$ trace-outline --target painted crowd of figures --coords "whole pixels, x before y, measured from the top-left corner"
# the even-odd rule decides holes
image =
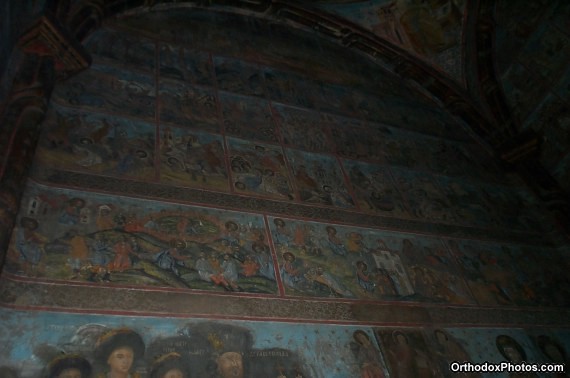
[[[29,314],[19,316],[30,321],[27,329],[19,336],[3,336],[4,350],[13,354],[0,354],[0,375],[4,378],[26,378],[30,377],[53,378],[228,378],[259,377],[292,378],[332,378],[355,377],[369,378],[450,377],[458,376],[450,370],[450,363],[512,362],[563,364],[567,362],[567,350],[570,340],[568,332],[551,330],[489,329],[465,328],[377,328],[331,325],[271,323],[236,321],[214,322],[148,318],[127,318],[98,315],[93,317],[93,323],[82,323],[79,315],[52,314],[28,319]],[[505,374],[505,376],[543,377],[536,373],[521,374]],[[483,377],[482,373],[472,372],[459,375],[466,377]],[[8,324],[12,322],[14,314],[4,310]],[[36,327],[47,327],[48,332],[37,332]],[[566,377],[562,371],[554,377]]]
[[[232,58],[210,51],[161,42],[156,44],[144,37],[104,29],[91,37],[87,45],[97,61],[91,69],[72,78],[56,88],[36,161],[38,175],[52,168],[195,188],[311,205],[335,207],[405,219],[487,228],[541,230],[547,223],[541,221],[540,210],[525,190],[517,184],[507,185],[499,169],[486,153],[460,136],[451,125],[454,121],[442,110],[437,110],[384,72],[381,77],[383,97],[372,95],[367,88],[361,92],[346,85],[326,83],[326,76],[316,80],[291,71],[250,62],[247,56]],[[159,76],[158,85],[153,78],[154,72]]]
[[[458,304],[503,305],[566,305],[568,300],[566,262],[556,249],[531,249],[520,245],[445,239],[385,230],[363,228],[227,211],[204,207],[186,206],[124,198],[30,185],[10,247],[6,268],[11,272],[26,276],[63,280],[77,280],[101,284],[156,286],[264,294],[378,300],[398,300]]]

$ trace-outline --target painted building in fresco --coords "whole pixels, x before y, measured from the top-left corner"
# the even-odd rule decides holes
[[[70,1],[7,6],[0,15],[6,20],[25,13],[32,21],[4,24],[7,38],[0,51],[13,51],[10,59],[2,59],[2,149],[0,192],[2,239],[5,248],[0,282],[0,377],[62,377],[72,369],[85,377],[113,377],[120,369],[113,361],[119,351],[132,359],[121,368],[132,377],[220,377],[511,377],[514,373],[451,373],[451,362],[567,364],[566,373],[536,373],[523,376],[564,377],[570,366],[570,298],[568,232],[564,225],[567,147],[563,106],[547,111],[559,103],[568,103],[568,68],[556,63],[569,57],[569,31],[563,20],[569,8],[558,1],[540,11],[542,19],[515,26],[528,10],[522,8],[508,17],[504,2],[476,9],[466,1],[319,2],[312,6],[275,2],[180,2],[181,4]],[[486,77],[484,55],[472,56],[472,49],[485,50],[473,32],[492,16],[497,15],[496,43],[517,54],[510,62],[504,53],[497,54],[498,77]],[[531,129],[547,136],[540,151],[529,150],[526,136]],[[546,79],[529,95],[522,89],[525,77]],[[502,100],[494,101],[489,79],[504,88]],[[527,66],[521,61],[537,50]],[[507,128],[519,124],[519,134]]]

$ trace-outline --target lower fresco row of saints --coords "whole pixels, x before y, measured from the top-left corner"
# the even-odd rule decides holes
[[[0,376],[4,378],[54,378],[119,377],[142,378],[221,378],[262,377],[289,378],[312,377],[330,378],[353,377],[371,378],[384,377],[446,377],[459,376],[482,377],[487,375],[475,372],[456,375],[449,370],[452,362],[492,363],[511,362],[567,364],[570,345],[570,330],[478,328],[406,328],[240,321],[219,321],[190,319],[22,312],[13,310],[0,310],[3,321],[0,325]],[[527,374],[528,377],[568,376],[561,372],[554,375]],[[522,375],[492,374],[497,377]]]
[[[176,204],[60,189],[52,189],[35,184],[27,188],[5,265],[6,271],[29,277],[104,284],[170,287],[188,289],[280,295],[278,281],[284,288],[284,294],[296,296],[377,300],[397,300],[459,304],[564,306],[570,304],[570,283],[567,275],[568,263],[557,249],[470,240],[452,240],[399,232],[342,225]]]

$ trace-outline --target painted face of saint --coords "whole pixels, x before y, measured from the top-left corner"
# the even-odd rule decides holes
[[[235,352],[227,352],[218,357],[218,368],[220,373],[223,378],[243,378],[244,375],[242,358],[240,354]]]
[[[129,347],[120,347],[114,350],[110,355],[107,361],[110,368],[111,372],[123,373],[128,373],[133,363],[134,357],[133,350]]]
[[[522,362],[522,358],[520,354],[514,347],[506,346],[503,349],[505,354],[506,354],[510,361],[514,363]]]
[[[184,375],[180,369],[176,368],[172,369],[171,369],[162,376],[162,378],[184,378]]]
[[[70,368],[62,371],[57,377],[58,378],[82,378],[82,374],[80,370],[76,368]]]
[[[368,346],[370,345],[370,341],[369,340],[367,336],[361,333],[359,333],[355,335],[360,344],[364,346]]]
[[[550,359],[555,362],[560,363],[564,363],[564,356],[556,346],[552,344],[547,344],[544,349],[545,352]]]
[[[407,345],[407,340],[405,336],[401,334],[398,334],[396,338],[398,344],[401,345]]]

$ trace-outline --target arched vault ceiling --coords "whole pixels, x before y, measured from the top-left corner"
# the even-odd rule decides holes
[[[569,21],[570,5],[569,1],[540,1],[516,2],[502,0],[495,3],[494,10],[495,29],[494,54],[497,79],[503,91],[513,122],[520,131],[531,131],[541,136],[542,144],[538,159],[556,180],[568,191],[570,190],[570,111],[570,25]]]
[[[435,0],[425,1],[403,0],[340,1],[332,1],[317,1],[314,6],[324,11],[331,13],[356,24],[382,38],[404,48],[412,54],[427,62],[459,82],[463,82],[462,43],[464,16],[466,9],[466,0]]]

